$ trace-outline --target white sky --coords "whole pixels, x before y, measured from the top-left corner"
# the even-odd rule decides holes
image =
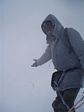
[[[39,58],[44,51],[45,51],[46,45],[45,36],[42,31],[40,26],[42,22],[48,14],[52,13],[53,14],[57,17],[64,26],[65,27],[73,27],[80,32],[83,38],[84,36],[84,1],[82,0],[30,0],[0,0],[0,53],[0,82],[0,90],[1,88],[0,97],[0,112],[40,112],[38,111],[42,112],[44,111],[49,112],[53,111],[51,105],[55,97],[55,94],[50,86],[51,75],[53,71],[54,71],[53,66],[51,61],[40,67],[36,68],[32,68],[31,65],[33,62],[33,58]],[[80,92],[79,97],[81,96]]]

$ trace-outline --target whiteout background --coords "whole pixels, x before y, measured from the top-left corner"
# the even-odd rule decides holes
[[[46,46],[45,36],[42,31],[40,26],[42,22],[49,13],[54,14],[60,21],[65,27],[73,27],[80,32],[83,38],[84,36],[84,1],[82,0],[0,0],[0,112],[53,112],[51,105],[55,97],[55,93],[50,86],[51,75],[53,71],[54,71],[52,62],[50,61],[44,65],[40,67],[36,68],[32,68],[31,65],[33,62],[33,58],[37,58],[40,57],[45,50]],[[82,107],[77,111],[79,112],[83,112],[84,107]],[[82,89],[79,94],[77,100],[80,98],[82,93],[80,93],[84,90]]]

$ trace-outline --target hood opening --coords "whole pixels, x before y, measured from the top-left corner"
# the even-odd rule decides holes
[[[51,23],[51,24],[55,30],[54,31],[58,32],[63,28],[64,28],[54,15],[50,14],[45,18],[45,19],[42,24],[41,27],[43,32],[46,34],[48,33],[46,29],[46,25],[50,23]]]

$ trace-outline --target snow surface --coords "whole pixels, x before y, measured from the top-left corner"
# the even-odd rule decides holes
[[[56,95],[55,93],[50,86],[51,75],[53,71],[54,71],[53,66],[51,61],[40,67],[36,68],[32,68],[31,66],[33,62],[33,58],[37,58],[41,56],[41,55],[44,51],[46,47],[45,35],[43,33],[41,29],[41,24],[44,19],[47,15],[51,13],[55,15],[60,21],[64,26],[73,27],[77,29],[84,38],[84,12],[83,14],[84,8],[84,1],[80,0],[69,0],[38,0],[0,0],[0,92],[0,112],[53,112],[51,105]],[[84,106],[83,106],[76,112],[84,112]],[[83,90],[84,92],[84,89],[82,89],[79,94],[77,98],[78,100],[81,96]]]

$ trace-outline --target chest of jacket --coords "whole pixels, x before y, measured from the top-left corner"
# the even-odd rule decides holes
[[[79,66],[80,62],[79,64],[79,60],[77,56],[73,50],[73,49],[70,44],[68,40],[67,40],[65,36],[64,37],[59,39],[56,43],[55,45],[54,43],[53,53],[53,57],[52,57],[55,68],[59,70],[68,69],[74,67]]]

